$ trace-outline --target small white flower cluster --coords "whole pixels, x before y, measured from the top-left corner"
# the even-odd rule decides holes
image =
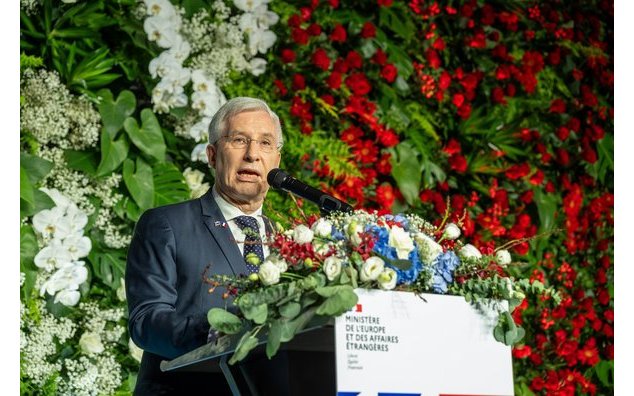
[[[59,390],[60,395],[87,396],[91,396],[112,394],[121,385],[121,368],[114,354],[106,352],[93,358],[85,356],[81,356],[75,360],[71,359],[66,359],[64,363],[67,375],[60,383]]]
[[[46,293],[55,297],[54,301],[70,307],[76,305],[80,297],[78,289],[80,284],[86,281],[88,273],[83,261],[79,259],[87,256],[92,247],[90,238],[83,235],[88,220],[87,215],[83,212],[71,201],[57,190],[51,190],[45,188],[41,189],[56,203],[54,208],[42,210],[33,216],[33,227],[40,234],[43,247],[34,258],[35,265],[43,271],[44,281],[40,288],[41,297]]]
[[[232,71],[240,73],[246,70],[257,76],[265,72],[266,60],[255,55],[266,54],[278,37],[268,28],[279,21],[279,16],[267,9],[268,0],[234,0],[234,5],[243,12],[240,16],[231,16],[231,10],[223,0],[216,0],[211,7],[213,16],[205,9],[199,11],[188,20],[183,20],[182,13],[167,0],[144,0],[147,17],[144,22],[144,28],[149,40],[166,49],[148,65],[152,77],[161,79],[151,93],[155,111],[165,113],[176,107],[185,107],[191,99],[191,109],[196,113],[196,117],[187,116],[184,122],[186,133],[178,133],[200,142],[206,140],[209,125],[214,114],[227,100],[220,88],[229,82],[229,75]],[[198,143],[191,155],[193,161],[207,161],[204,151],[205,143]],[[185,93],[185,86],[192,80],[192,93],[189,99]]]
[[[184,170],[183,174],[185,178],[186,182],[189,187],[191,192],[190,197],[194,199],[200,197],[206,193],[210,187],[208,182],[203,183],[204,177],[204,173],[194,169],[194,170],[189,167]]]
[[[84,97],[77,97],[71,94],[61,82],[57,73],[41,69],[37,71],[28,68],[23,74],[21,81],[21,94],[23,99],[20,109],[20,129],[31,133],[40,144],[45,145],[52,143],[64,149],[71,149],[81,150],[95,145],[98,141],[100,128],[100,116],[90,101]]]
[[[94,214],[95,208],[88,197],[93,196],[98,197],[101,202],[95,222],[95,227],[104,233],[104,241],[107,246],[115,249],[127,247],[131,239],[130,235],[121,231],[126,225],[117,219],[113,207],[124,197],[116,191],[122,179],[120,174],[114,173],[106,177],[97,180],[93,180],[83,173],[68,168],[64,156],[63,150],[57,147],[41,147],[37,154],[41,157],[54,163],[54,167],[41,183],[51,189],[56,189],[66,196],[88,215]]]
[[[41,4],[40,0],[20,0],[20,10],[24,11],[27,15],[34,15],[38,9]]]
[[[41,386],[53,375],[62,371],[62,362],[51,359],[57,352],[57,346],[63,344],[74,336],[77,326],[68,318],[57,318],[47,312],[44,301],[40,300],[35,303],[37,311],[39,311],[38,320],[33,319],[27,315],[27,311],[21,301],[20,351],[21,357],[21,374],[32,381],[34,385]]]

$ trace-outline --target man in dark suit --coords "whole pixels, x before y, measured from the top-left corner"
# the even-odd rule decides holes
[[[202,281],[202,274],[209,265],[208,274],[239,275],[257,271],[256,267],[246,263],[243,255],[253,254],[262,259],[268,252],[265,245],[237,243],[265,233],[262,205],[269,187],[266,178],[269,171],[279,166],[283,138],[278,116],[261,100],[250,98],[234,98],[219,109],[210,123],[207,156],[215,178],[214,186],[201,198],[146,211],[138,221],[128,254],[125,282],[129,309],[129,331],[134,342],[144,350],[134,395],[186,394],[195,391],[205,394],[230,394],[222,376],[206,373],[162,373],[159,367],[161,360],[170,360],[206,343],[209,327],[207,313],[211,307],[224,307],[226,303],[219,293],[208,294],[209,286]]]

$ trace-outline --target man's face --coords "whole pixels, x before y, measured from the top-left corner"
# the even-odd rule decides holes
[[[222,137],[215,144],[206,146],[209,163],[215,170],[216,185],[221,196],[242,209],[254,210],[261,205],[268,190],[269,186],[266,179],[269,171],[279,166],[281,156],[279,151],[275,149],[268,153],[261,150],[258,142],[250,141],[245,148],[235,148],[230,146],[228,138]],[[229,119],[227,131],[224,136],[242,136],[260,141],[266,138],[277,147],[278,137],[275,128],[275,124],[267,112],[261,111],[249,111],[240,113]]]

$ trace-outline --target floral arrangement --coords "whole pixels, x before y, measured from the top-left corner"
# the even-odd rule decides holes
[[[461,223],[461,235],[488,258],[508,249],[515,262],[502,270],[515,283],[539,281],[558,291],[562,302],[555,307],[541,295],[527,293],[510,318],[527,333],[513,348],[515,394],[611,394],[614,387],[614,243],[613,0],[593,0],[586,2],[457,1],[446,4],[416,0],[188,1],[20,0],[20,248],[20,300],[30,327],[52,314],[60,323],[66,317],[77,325],[76,333],[55,348],[77,351],[84,324],[79,325],[81,303],[98,302],[102,310],[125,306],[122,284],[126,250],[136,220],[145,209],[200,196],[214,181],[205,163],[202,147],[207,114],[222,97],[251,96],[265,99],[283,120],[285,144],[281,167],[356,207],[386,213],[411,213],[430,219],[452,212],[446,222]],[[91,240],[88,255],[79,258],[87,272],[85,281],[51,294],[40,288],[58,270],[34,264],[39,252],[57,252],[34,226],[34,215],[58,206],[45,191],[57,190],[87,216],[79,249],[86,252],[85,236]],[[133,390],[138,353],[125,333],[114,350],[120,373],[117,394],[128,394]],[[274,221],[300,216],[287,195],[270,192],[264,210]],[[466,298],[471,283],[480,284],[454,249],[461,262],[446,293],[460,284]],[[36,385],[32,376],[20,376],[24,394],[56,394],[53,388]],[[22,351],[23,372],[42,361]],[[157,86],[183,93],[175,100],[154,93]],[[495,251],[498,240],[516,240],[520,243]],[[68,382],[70,371],[45,371]],[[293,265],[275,286],[286,284]],[[174,42],[161,47],[157,34]],[[307,215],[318,211],[298,202]],[[555,230],[546,239],[532,237]]]
[[[269,358],[275,354],[281,342],[289,341],[314,315],[337,316],[353,308],[358,301],[354,288],[372,288],[386,290],[402,290],[424,293],[464,295],[469,302],[480,303],[485,299],[498,312],[498,323],[494,330],[494,336],[498,341],[513,345],[524,337],[524,330],[513,321],[511,313],[524,299],[527,294],[538,294],[558,304],[561,298],[554,290],[545,287],[540,281],[514,280],[505,274],[504,268],[511,264],[511,254],[504,248],[496,249],[484,255],[474,246],[457,240],[461,233],[459,225],[451,223],[437,227],[415,215],[382,215],[360,211],[348,214],[334,214],[275,234],[268,243],[272,252],[261,264],[256,255],[245,258],[260,269],[245,279],[216,275],[207,280],[214,288],[223,285],[229,290],[224,296],[236,296],[234,302],[245,320],[221,308],[212,308],[207,316],[214,330],[229,334],[244,333],[230,362],[234,363],[242,359],[256,346],[258,333],[268,333],[266,352]]]

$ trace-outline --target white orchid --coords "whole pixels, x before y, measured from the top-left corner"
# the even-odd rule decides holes
[[[270,30],[265,30],[260,29],[249,32],[249,50],[252,55],[256,55],[258,52],[264,54],[273,46],[277,38],[276,34]]]
[[[258,7],[269,2],[269,0],[234,0],[233,2],[236,7],[241,10],[245,12],[252,12]]]
[[[80,259],[78,258],[86,257],[92,248],[92,244],[90,238],[78,234],[74,234],[66,238],[62,241],[61,245],[69,254],[73,261]]]
[[[191,156],[190,154],[191,161],[199,161],[207,164],[208,160],[206,154],[206,148],[208,144],[206,143],[201,143],[196,145],[192,151]]]
[[[172,71],[173,69],[177,69],[182,67],[180,62],[175,58],[173,54],[168,51],[164,51],[157,57],[151,60],[149,64],[149,71],[152,77],[155,78],[159,77],[162,78],[173,72]]]
[[[262,29],[267,29],[271,26],[275,24],[279,21],[279,16],[274,12],[269,10],[266,4],[262,4],[253,9],[253,14],[257,20],[257,26]]]
[[[64,210],[69,206],[75,204],[71,200],[62,194],[59,190],[55,189],[50,189],[43,187],[39,189],[48,195],[54,202],[56,206]]]
[[[254,31],[258,30],[258,20],[257,16],[253,13],[249,12],[245,12],[240,16],[238,21],[238,25],[243,33],[249,34]]]
[[[168,18],[157,16],[151,16],[144,21],[144,29],[150,41],[155,41],[161,48],[171,48],[176,42],[179,35],[178,30],[181,24],[176,22],[181,19],[178,17]]]
[[[391,226],[389,234],[389,240],[388,242],[389,246],[395,248],[397,253],[397,257],[404,260],[408,258],[410,252],[414,249],[414,245],[413,241],[408,232],[401,227],[397,226]]]
[[[88,220],[88,216],[73,203],[67,207],[65,217],[69,220],[70,224],[70,233],[82,235],[84,229],[87,224]]]
[[[192,87],[194,91],[199,92],[210,92],[217,87],[214,78],[208,78],[206,74],[202,70],[196,69],[191,74],[191,78],[193,85]]]
[[[163,77],[160,83],[167,84],[172,87],[170,93],[175,94],[179,94],[184,92],[183,87],[190,81],[191,77],[191,73],[190,69],[181,67],[179,64],[177,67],[170,68],[166,70],[166,73]]]
[[[70,290],[66,289],[60,291],[56,294],[54,299],[54,303],[60,303],[66,306],[75,306],[78,302],[80,298],[80,292],[77,290]]]
[[[253,76],[258,76],[262,74],[266,71],[266,67],[267,63],[266,60],[262,59],[263,58],[253,57],[249,62],[249,70]]]
[[[176,14],[176,10],[169,0],[144,0],[146,7],[147,11],[147,15],[158,17],[168,18],[172,17]]]
[[[189,131],[189,135],[197,142],[203,141],[208,139],[208,129],[211,121],[211,117],[203,117],[202,119],[191,127]]]
[[[76,261],[78,262],[69,263],[63,266],[54,273],[42,286],[40,290],[40,295],[42,295],[46,292],[51,295],[55,295],[56,292],[66,289],[73,290],[77,290],[80,284],[86,281],[88,273],[83,261]]]
[[[46,246],[38,252],[34,259],[34,262],[37,267],[49,272],[61,267],[72,262],[73,258],[68,249],[63,246],[61,242],[54,240],[50,245]]]
[[[167,53],[177,61],[181,64],[188,58],[191,52],[191,47],[190,43],[186,40],[182,38],[179,34],[175,39],[171,47],[163,53]]]
[[[57,206],[50,209],[46,209],[39,212],[34,215],[32,220],[34,229],[42,235],[46,239],[53,238],[62,239],[71,234],[73,229],[73,226],[70,218],[65,215],[65,209]]]

